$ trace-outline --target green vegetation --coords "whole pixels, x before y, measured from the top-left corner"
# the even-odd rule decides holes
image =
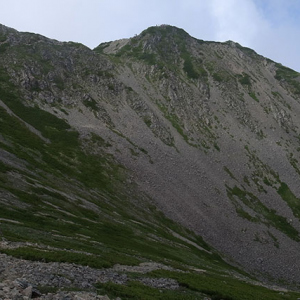
[[[92,99],[84,100],[83,99],[83,103],[86,107],[90,108],[95,111],[99,111],[99,109],[97,105],[97,103],[94,99],[90,98]]]
[[[106,43],[102,43],[92,50],[95,51],[96,53],[103,54],[103,50],[109,46],[110,44],[110,42],[104,42]]]
[[[213,145],[215,149],[219,152],[221,151],[221,150],[217,143],[215,142]]]
[[[0,189],[8,192],[20,205],[1,208],[0,217],[8,221],[2,221],[1,228],[3,236],[10,241],[29,242],[57,248],[52,250],[36,249],[28,246],[15,249],[9,249],[1,251],[16,256],[35,260],[62,261],[85,264],[96,267],[108,267],[114,264],[136,264],[145,260],[159,261],[177,266],[189,264],[201,267],[217,263],[221,269],[228,267],[218,256],[201,251],[182,240],[175,237],[170,233],[169,229],[193,241],[205,249],[211,250],[200,238],[167,219],[159,212],[141,199],[134,206],[134,191],[122,188],[121,182],[126,178],[125,170],[116,165],[109,156],[87,154],[81,148],[81,141],[77,132],[71,130],[67,123],[43,111],[37,107],[22,107],[20,103],[6,102],[22,118],[39,129],[42,134],[49,139],[49,144],[45,143],[25,126],[23,122],[7,114],[3,108],[0,109],[0,118],[1,134],[13,147],[0,144],[17,158],[26,160],[28,167],[22,171],[17,168],[12,168],[1,162]],[[10,171],[18,172],[28,183],[20,187],[14,185],[9,175]],[[88,143],[104,143],[102,138],[91,134],[84,142],[86,148]],[[74,253],[62,249],[71,249],[85,253]],[[11,223],[10,219],[21,223]],[[35,115],[36,119],[31,118]]]
[[[279,175],[275,172],[267,165],[262,162],[253,151],[250,151],[248,146],[246,146],[246,151],[247,150],[250,161],[255,168],[252,174],[252,179],[257,186],[259,191],[264,191],[263,187],[259,182],[263,182],[267,186],[274,188],[281,197],[288,205],[294,213],[295,217],[299,218],[300,214],[300,201],[294,194],[290,189],[287,184],[281,181]],[[277,222],[277,227],[279,228],[289,236],[295,240],[299,240],[298,232],[285,220],[279,218]],[[298,170],[297,161],[291,153],[288,157],[291,164],[295,169],[296,171]],[[264,209],[265,213],[269,213]],[[276,220],[279,216],[274,218]],[[272,219],[273,217],[270,215]]]
[[[237,180],[230,170],[225,166],[224,165],[223,170],[227,172],[232,179]]]
[[[274,243],[274,246],[277,248],[279,248],[279,242],[277,238],[269,231],[267,231],[268,234],[272,239]]]
[[[291,154],[287,155],[287,157],[290,163],[297,173],[300,175],[300,170],[299,165],[298,167],[299,161],[294,157],[293,153],[289,153]]]
[[[1,250],[1,252],[10,255],[24,259],[29,260],[35,261],[54,262],[68,262],[83,265],[89,266],[95,268],[105,268],[113,266],[113,261],[110,260],[114,257],[109,257],[111,258],[105,257],[98,257],[96,260],[94,256],[68,251],[63,251],[59,250],[50,252],[50,251],[36,249],[32,248],[21,247],[14,249]]]
[[[255,299],[268,300],[277,300],[297,298],[298,294],[291,292],[284,293],[279,291],[274,291],[258,285],[254,285],[239,279],[210,272],[199,273],[195,272],[179,272],[173,271],[157,270],[146,275],[152,278],[171,278],[175,280],[179,283],[179,289],[172,291],[160,289],[160,291],[156,289],[146,286],[140,282],[136,281],[132,281],[125,285],[120,285],[111,283],[101,284],[97,284],[98,291],[100,294],[107,293],[110,297],[115,297],[119,296],[123,299],[143,299],[147,300],[166,299],[181,299],[185,300],[200,299],[204,299],[208,297],[215,300],[251,300]]]
[[[10,47],[11,46],[7,43],[4,43],[0,45],[0,54],[6,52]]]
[[[183,70],[185,71],[188,77],[192,79],[196,79],[199,78],[199,74],[195,69],[193,64],[192,61],[191,57],[187,55],[185,55]]]
[[[252,49],[247,47],[244,47],[237,43],[235,43],[236,47],[246,54],[247,55],[253,58],[256,58],[257,57],[257,53]]]
[[[231,78],[230,74],[224,70],[217,70],[219,71],[214,71],[212,74],[213,79],[218,82],[220,83],[223,82],[228,82]]]
[[[167,69],[174,72],[180,71],[178,61],[179,56],[182,60],[183,64],[183,71],[189,79],[194,79],[203,78],[205,81],[208,75],[201,63],[195,60],[188,50],[185,43],[189,36],[185,31],[171,26],[161,26],[159,27],[151,27],[144,31],[138,36],[133,39],[119,50],[116,55],[118,57],[129,57],[144,61],[147,65],[155,65],[162,69]],[[159,42],[154,42],[145,49],[143,39],[148,35],[154,35],[160,37]],[[101,52],[106,45],[100,45],[96,52]]]
[[[274,209],[270,209],[261,202],[256,196],[251,193],[241,189],[235,185],[232,189],[227,186],[227,195],[232,201],[236,207],[236,211],[243,217],[253,222],[261,222],[266,224],[271,225],[284,233],[288,236],[296,241],[300,240],[298,231],[282,216],[278,215]],[[251,210],[255,215],[254,217],[250,216],[247,212],[243,210],[241,204],[237,200],[237,199],[241,201],[244,205],[251,209]],[[279,193],[284,196],[286,199],[291,197],[290,193],[285,188],[283,192],[280,188]],[[287,196],[284,192],[289,194]],[[243,214],[239,213],[243,212]]]
[[[1,33],[0,34],[0,43],[2,43],[6,41],[7,39],[7,34]]]
[[[26,161],[30,163],[35,172],[26,169],[22,171],[0,163],[1,177],[6,175],[7,181],[0,180],[0,190],[4,189],[22,204],[21,206],[1,207],[0,217],[5,220],[1,224],[2,235],[10,241],[29,242],[33,244],[14,249],[2,249],[1,252],[18,257],[32,260],[68,262],[91,266],[97,268],[110,267],[116,264],[136,265],[143,261],[156,261],[183,269],[190,266],[223,272],[231,268],[199,237],[164,217],[164,215],[139,198],[138,205],[131,203],[134,192],[122,189],[118,182],[121,170],[116,169],[109,157],[94,156],[86,154],[80,148],[81,143],[78,134],[72,137],[78,141],[72,143],[56,140],[55,136],[48,134],[49,127],[68,134],[71,130],[64,121],[53,118],[36,107],[17,110],[18,106],[10,105],[20,116],[26,118],[27,122],[35,125],[51,142],[46,144],[20,121],[0,109],[1,134],[14,145],[14,148],[5,147],[18,158],[26,157]],[[98,285],[98,289],[107,293],[133,299],[149,299],[191,299],[203,293],[181,286],[182,292],[165,290],[161,292],[157,289],[147,287],[138,282],[132,281],[125,286],[110,283]],[[21,188],[13,186],[8,173],[12,170],[27,178],[28,185]],[[178,237],[174,237],[170,230],[194,242],[205,250],[202,251]],[[103,145],[103,140],[100,136],[92,135],[84,141]],[[37,126],[30,117],[33,109],[36,115],[45,116]],[[61,161],[61,157],[68,162],[67,166]],[[31,208],[22,208],[25,203]],[[10,223],[10,219],[21,223]],[[109,185],[106,179],[109,173]],[[32,245],[39,244],[37,248]],[[35,151],[32,156],[30,151]]]
[[[259,100],[256,95],[255,92],[251,92],[250,91],[249,96],[252,98],[257,102],[259,102]]]
[[[276,69],[277,67],[275,78],[278,80],[288,80],[286,81],[293,80],[295,78],[299,77],[299,73],[291,69],[280,64],[276,64]]]
[[[108,283],[104,284],[98,283],[96,286],[99,294],[107,294],[111,297],[120,297],[123,299],[132,299],[141,300],[139,299],[148,300],[155,300],[159,299],[163,300],[167,299],[172,300],[191,299],[195,299],[195,294],[190,292],[190,296],[177,291],[164,290],[160,290],[145,285],[137,281],[131,281],[126,285],[121,285],[112,283]]]
[[[212,75],[214,80],[218,82],[222,82],[224,80],[221,74],[219,73],[213,73],[213,75]]]
[[[54,82],[56,85],[60,90],[64,90],[65,86],[63,78],[60,76],[56,75],[54,78]]]
[[[174,36],[177,40],[181,39],[185,40],[189,37],[188,33],[184,30],[183,29],[168,25],[164,25],[160,26],[153,26],[148,28],[141,33],[142,38],[148,34],[151,35],[156,35],[161,36],[164,38],[168,37],[169,36]]]
[[[149,127],[151,127],[152,123],[150,116],[145,116],[144,119],[145,124]]]
[[[238,79],[241,84],[244,85],[250,86],[251,85],[250,76],[246,73],[241,74],[243,75],[238,75]]]
[[[184,132],[180,124],[180,121],[177,115],[169,112],[167,107],[164,105],[157,102],[157,104],[159,108],[162,112],[164,115],[164,117],[170,121],[172,125],[184,139],[187,143],[188,141],[188,137]]]
[[[291,69],[281,65],[282,64],[275,64],[277,69],[276,72],[275,78],[278,80],[288,84],[290,89],[293,90],[291,91],[297,95],[299,95],[300,93],[300,83],[299,79],[300,77],[299,73]]]
[[[276,98],[280,98],[283,99],[283,97],[280,93],[276,91],[277,92],[272,91],[272,95],[276,97]]]
[[[280,186],[277,191],[278,193],[284,201],[286,201],[288,205],[292,210],[296,218],[297,216],[298,220],[300,216],[300,199],[295,196],[286,183],[282,182],[281,182]]]
[[[266,192],[261,182],[265,183],[268,186],[270,186],[274,188],[280,183],[279,175],[266,164],[262,162],[259,158],[256,153],[256,151],[251,151],[247,145],[246,144],[245,148],[247,152],[247,156],[249,157],[249,161],[254,167],[254,169],[251,175],[252,180],[255,184],[259,192],[263,192],[266,193]],[[257,136],[260,138],[264,137],[262,130],[261,130],[257,132]]]
[[[142,44],[136,41],[135,41],[131,43],[133,44],[128,44],[124,46],[117,52],[116,56],[119,57],[126,56],[135,58],[141,60],[145,61],[147,64],[152,65],[159,63],[155,54],[153,53],[148,53],[143,50]]]
[[[186,133],[184,129],[183,130],[181,122],[182,123],[180,119],[175,112],[169,112],[167,107],[157,102],[157,104],[159,108],[163,113],[165,118],[170,121],[172,125],[183,138],[187,144],[188,144],[193,147],[198,147],[198,145],[191,142],[189,137]],[[170,146],[174,146],[173,143],[171,144],[168,145]]]

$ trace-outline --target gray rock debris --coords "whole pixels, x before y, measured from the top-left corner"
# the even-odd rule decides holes
[[[50,293],[43,295],[33,286],[29,283],[19,279],[13,281],[9,280],[6,280],[0,283],[0,300],[22,300],[33,299],[56,300],[70,300],[74,299],[81,300],[110,300],[109,296],[101,296],[91,292],[68,292],[62,291],[55,293]]]
[[[125,284],[131,279],[125,274],[131,272],[140,273],[141,277],[135,279],[144,284],[155,288],[164,289],[176,289],[180,287],[175,280],[166,278],[152,278],[144,277],[146,273],[159,269],[174,270],[164,265],[152,262],[142,263],[138,266],[128,266],[116,265],[112,268],[108,269],[94,269],[86,266],[64,263],[59,263],[55,262],[49,263],[29,261],[8,256],[0,253],[0,300],[14,300],[37,299],[55,300],[82,299],[94,299],[111,300],[106,296],[100,296],[96,294],[95,284],[99,282],[103,283],[112,282],[116,284]],[[36,287],[47,287],[57,289],[57,293],[50,293],[44,294]],[[62,291],[65,289],[75,289],[73,288],[85,290],[87,292],[72,292]]]

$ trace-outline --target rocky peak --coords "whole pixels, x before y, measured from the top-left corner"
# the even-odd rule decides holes
[[[153,64],[161,62],[173,62],[186,52],[186,49],[190,43],[194,40],[191,36],[182,29],[173,26],[165,25],[157,26],[150,27],[142,32],[142,33],[130,39],[101,44],[95,49],[98,52],[102,52],[109,54],[114,54],[120,57],[135,57],[144,60],[149,64]]]
[[[180,28],[174,26],[166,25],[162,25],[158,26],[154,26],[150,27],[142,32],[142,33],[135,37],[137,39],[153,40],[154,42],[158,42],[162,40],[165,41],[169,41],[173,40],[177,41],[186,42],[187,40],[192,38],[187,32]]]

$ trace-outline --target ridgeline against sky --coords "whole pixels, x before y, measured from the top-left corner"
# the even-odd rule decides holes
[[[100,43],[127,37],[132,37],[148,27],[160,24],[170,24],[184,29],[196,38],[205,40],[222,41],[232,40],[242,45],[253,49],[265,56],[296,70],[300,72],[300,63],[298,51],[300,47],[300,2],[296,0],[225,0],[206,0],[202,1],[194,0],[152,0],[148,1],[136,0],[125,1],[121,0],[108,1],[88,0],[61,0],[46,1],[32,0],[28,1],[16,0],[1,0],[0,23],[15,28],[20,31],[38,32],[48,37],[63,41],[71,41],[80,42],[91,48],[95,47]]]

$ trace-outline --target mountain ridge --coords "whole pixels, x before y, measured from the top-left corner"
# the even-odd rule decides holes
[[[101,44],[93,50],[76,43],[62,43],[32,34],[17,33],[0,26],[0,99],[2,104],[1,161],[1,191],[5,196],[3,218],[7,220],[12,208],[15,220],[23,222],[29,233],[34,223],[23,220],[18,210],[27,207],[34,209],[35,218],[45,223],[54,232],[58,230],[49,220],[58,216],[62,225],[64,217],[69,222],[85,224],[84,214],[101,223],[101,218],[106,215],[104,224],[93,227],[99,235],[88,229],[88,234],[98,241],[105,240],[110,247],[116,247],[105,233],[110,232],[119,236],[120,243],[129,243],[129,250],[139,249],[136,232],[144,232],[143,247],[152,239],[162,242],[165,235],[170,239],[175,238],[168,230],[158,237],[148,233],[151,222],[161,229],[159,208],[168,219],[162,221],[176,227],[177,234],[200,244],[199,235],[229,262],[241,267],[263,280],[272,277],[298,283],[298,266],[294,262],[298,259],[300,223],[299,218],[299,135],[299,73],[285,67],[233,42],[219,43],[194,39],[182,30],[171,26],[153,27],[130,39]],[[8,225],[12,221],[5,221],[5,238],[27,240],[28,236],[22,238],[17,227],[12,231]],[[141,228],[128,221],[135,215],[139,217],[134,222],[146,222]],[[18,124],[16,134],[4,124],[13,124],[13,120]],[[15,175],[20,177],[20,187],[13,180]],[[148,258],[152,256],[143,248],[141,252]],[[71,236],[70,228],[64,227],[65,234]],[[124,239],[127,233],[132,239],[132,243]],[[170,259],[180,259],[162,251]],[[50,181],[38,179],[38,173]],[[45,244],[54,244],[51,236]],[[21,136],[23,131],[28,137],[28,141]],[[59,206],[64,211],[63,216],[58,211]],[[75,232],[82,234],[78,226]],[[95,251],[89,243],[89,251]],[[118,261],[110,258],[111,264]],[[38,258],[38,251],[32,250]]]

